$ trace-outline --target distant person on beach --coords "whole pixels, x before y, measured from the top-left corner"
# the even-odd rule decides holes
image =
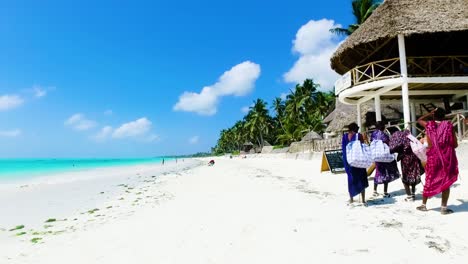
[[[215,162],[214,160],[210,160],[208,164],[208,166],[212,166],[216,163]]]
[[[162,165],[166,164],[165,163],[164,157],[162,160]]]
[[[416,208],[421,211],[427,211],[426,202],[430,198],[442,192],[441,210],[441,214],[449,214],[454,212],[446,206],[449,198],[451,185],[457,181],[459,173],[457,156],[455,150],[458,146],[457,138],[451,121],[444,120],[446,112],[441,108],[436,108],[434,111],[419,118],[418,123],[426,129],[427,140],[428,144],[427,152],[426,175],[426,179],[424,187],[422,204]],[[424,120],[433,115],[434,120],[428,121]]]
[[[424,174],[424,169],[419,158],[414,154],[411,147],[410,140],[407,136],[411,134],[409,130],[405,130],[401,131],[397,131],[392,134],[390,140],[389,145],[391,153],[398,153],[397,161],[401,161],[402,176],[402,180],[407,196],[404,200],[410,202],[415,200],[416,185],[418,185],[421,181],[421,175]]]
[[[365,205],[367,205],[365,198],[365,190],[369,185],[367,177],[367,173],[366,169],[362,168],[358,168],[352,167],[348,164],[346,154],[346,146],[352,141],[356,141],[356,134],[358,134],[358,139],[359,141],[364,142],[364,137],[359,133],[358,133],[359,129],[358,125],[356,123],[352,123],[348,125],[348,132],[343,135],[342,141],[343,159],[345,170],[348,176],[348,190],[350,197],[349,203],[354,203],[353,197],[361,193],[362,203]]]
[[[397,162],[395,160],[389,163],[383,162],[375,162],[376,166],[376,173],[374,179],[374,196],[378,196],[377,187],[380,183],[384,185],[384,192],[383,197],[386,198],[390,197],[390,194],[388,192],[388,184],[393,181],[400,177],[400,173],[397,166]],[[376,125],[376,129],[371,135],[371,141],[378,140],[382,140],[384,144],[388,145],[390,140],[389,137],[385,131],[385,124],[381,121],[377,121],[375,127]]]

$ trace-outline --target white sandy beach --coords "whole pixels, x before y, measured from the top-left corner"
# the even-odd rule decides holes
[[[2,186],[0,197],[0,229],[0,263],[204,263],[341,263],[352,259],[352,263],[465,263],[468,258],[468,188],[463,180],[468,174],[467,161],[468,145],[462,144],[458,151],[462,179],[454,186],[449,204],[456,213],[446,216],[439,214],[440,198],[431,199],[428,204],[430,211],[425,213],[414,210],[419,203],[405,202],[401,181],[394,181],[389,188],[393,198],[371,200],[368,207],[347,205],[346,174],[319,173],[320,161],[319,154],[311,160],[287,159],[272,155],[243,159],[216,158],[216,166],[210,167],[205,165],[194,167],[194,161],[169,165],[164,171],[154,167],[115,169],[100,169],[99,174],[109,176],[69,182],[37,183],[26,186]],[[19,224],[27,225],[23,230],[8,231]],[[41,199],[52,203],[50,208],[44,207]],[[61,221],[44,223],[51,216]],[[368,197],[372,192],[372,181],[367,190]],[[20,236],[14,234],[24,230],[27,234]],[[420,184],[417,191],[419,200],[422,188]],[[63,210],[69,202],[72,210]],[[42,238],[33,244],[30,239]],[[66,202],[60,206],[55,203]]]

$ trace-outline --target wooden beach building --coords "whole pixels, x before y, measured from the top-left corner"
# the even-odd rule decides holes
[[[331,59],[331,67],[342,76],[335,84],[335,92],[340,103],[355,107],[358,126],[362,123],[361,106],[373,102],[376,119],[381,121],[382,105],[397,101],[400,105],[404,127],[408,128],[416,121],[418,108],[430,111],[431,106],[442,105],[450,111],[452,107],[462,112],[468,109],[468,0],[385,0],[361,26],[341,44]]]

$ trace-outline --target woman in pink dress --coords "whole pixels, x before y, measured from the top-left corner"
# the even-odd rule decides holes
[[[426,130],[428,145],[427,152],[426,175],[426,181],[424,186],[422,206],[417,207],[418,210],[427,211],[426,205],[428,198],[432,197],[442,192],[441,214],[449,214],[454,212],[446,207],[450,193],[450,186],[457,181],[459,173],[457,159],[455,149],[458,145],[456,136],[452,125],[450,121],[444,120],[445,114],[445,110],[441,108],[437,108],[429,114],[419,118],[418,123],[423,126]],[[431,115],[434,117],[434,121],[426,121],[424,120]]]

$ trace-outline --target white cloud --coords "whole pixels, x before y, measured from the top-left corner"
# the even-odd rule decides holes
[[[153,133],[149,133],[152,126],[152,122],[145,117],[129,122],[121,125],[115,129],[110,126],[106,126],[102,127],[100,131],[93,136],[91,138],[97,141],[101,142],[111,138],[114,139],[122,139],[129,138],[144,142],[156,142],[160,141],[159,135]]]
[[[47,91],[39,86],[33,86],[34,95],[36,98],[40,98],[46,96],[47,92]]]
[[[296,38],[293,42],[293,51],[299,54],[299,58],[288,72],[285,73],[283,77],[286,82],[291,83],[302,83],[305,79],[310,78],[314,79],[315,82],[320,84],[323,89],[328,90],[332,89],[335,81],[340,76],[332,70],[330,66],[330,58],[339,45],[340,43],[336,35],[328,31],[332,28],[341,27],[341,25],[337,24],[332,20],[324,19],[319,20],[311,20],[300,28],[296,34]]]
[[[150,134],[152,135],[147,136],[145,140],[147,142],[156,142],[160,141],[160,136],[155,134]]]
[[[150,130],[151,128],[152,123],[145,117],[144,117],[137,120],[123,124],[119,127],[112,133],[112,137],[115,138],[121,138],[138,137],[146,135]]]
[[[105,111],[104,110],[104,115],[105,115],[109,116],[113,114],[113,111],[109,109]]]
[[[189,143],[193,145],[193,144],[197,144],[199,141],[199,136],[194,136],[189,139]]]
[[[112,133],[113,132],[113,128],[110,126],[104,126],[97,134],[93,136],[93,140],[94,139],[97,141],[103,141],[107,139]]]
[[[85,131],[94,128],[97,124],[96,122],[92,120],[86,119],[84,115],[80,113],[78,113],[73,115],[65,121],[64,125],[71,127],[76,130],[81,131]]]
[[[260,65],[254,63],[249,61],[245,61],[233,67],[222,75],[215,84],[202,88],[201,93],[191,92],[185,92],[180,96],[178,101],[173,108],[176,111],[194,112],[201,115],[214,115],[217,111],[217,107],[222,96],[245,96],[253,90],[255,82],[258,78],[260,74]]]
[[[0,111],[4,111],[8,110],[21,106],[24,102],[24,101],[20,96],[16,95],[4,95],[0,96]]]
[[[17,137],[21,135],[22,133],[22,131],[18,129],[13,129],[15,130],[0,130],[0,137]]]

